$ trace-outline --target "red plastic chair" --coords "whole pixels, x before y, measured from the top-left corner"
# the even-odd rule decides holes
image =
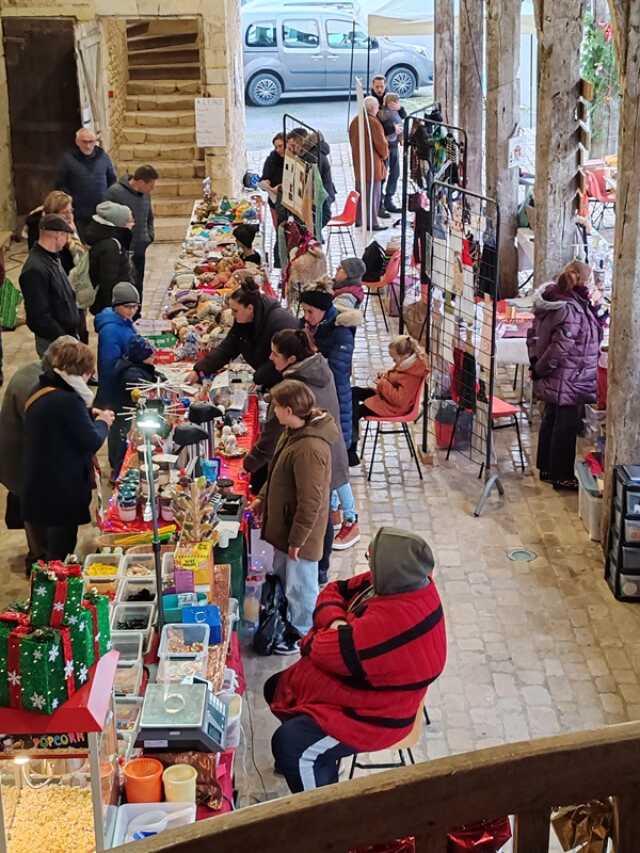
[[[376,423],[373,448],[367,478],[370,482],[379,435],[390,435],[395,434],[404,435],[411,456],[415,463],[420,480],[424,480],[423,477],[415,446],[409,425],[415,423],[419,417],[424,393],[425,382],[423,381],[419,386],[412,409],[406,414],[393,417],[380,417],[372,415],[365,418],[366,428],[361,451],[361,457],[363,459],[371,424]],[[401,429],[382,429],[382,423],[389,423],[400,424]]]
[[[525,469],[525,459],[522,444],[518,416],[522,411],[520,407],[503,400],[493,395],[492,400],[492,409],[491,413],[492,421],[491,429],[496,430],[514,427],[516,432],[522,472],[524,473]],[[458,419],[459,415],[464,409],[460,406],[457,410],[448,446],[446,458],[448,460],[454,443]],[[496,424],[495,422],[509,417],[509,423]],[[480,470],[479,477],[481,477],[484,470],[484,463],[482,463]]]
[[[326,257],[330,258],[330,245],[333,234],[336,233],[340,244],[340,249],[343,257],[348,256],[349,252],[348,237],[353,255],[357,257],[357,252],[353,236],[352,229],[355,225],[356,221],[357,208],[360,198],[360,194],[353,189],[348,195],[342,213],[330,219],[326,226],[329,230],[326,247]]]
[[[593,226],[597,229],[601,227],[606,211],[611,208],[615,213],[616,193],[606,189],[605,169],[594,169],[586,172],[587,190],[589,201],[593,206],[591,216]]]
[[[363,313],[364,318],[366,319],[367,309],[370,296],[376,296],[379,300],[386,331],[389,332],[389,327],[382,297],[382,293],[385,288],[393,283],[399,275],[401,255],[399,250],[390,257],[383,275],[379,280],[370,282],[363,281],[363,285],[366,289],[366,296]],[[394,290],[392,289],[392,294],[400,314],[400,308]]]

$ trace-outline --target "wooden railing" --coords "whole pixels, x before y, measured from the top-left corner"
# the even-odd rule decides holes
[[[503,746],[422,763],[411,767],[377,773],[310,792],[278,799],[162,834],[153,839],[117,848],[122,853],[148,853],[162,851],[185,853],[344,853],[354,847],[414,834],[418,853],[446,853],[446,830],[467,823],[508,814],[515,815],[514,853],[544,853],[549,848],[550,812],[554,806],[584,803],[593,798],[615,797],[616,853],[638,853],[640,846],[640,723],[634,722],[589,731]]]

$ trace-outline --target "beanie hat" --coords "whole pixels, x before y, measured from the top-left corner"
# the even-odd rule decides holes
[[[429,581],[435,562],[431,548],[421,536],[406,530],[386,526],[380,528],[372,540],[370,564],[374,589],[379,596],[413,591],[423,588]]]
[[[138,363],[142,363],[155,353],[155,347],[146,339],[138,334],[130,339],[127,345],[126,355],[131,362]]]
[[[346,274],[349,280],[361,280],[366,270],[366,265],[359,257],[348,257],[341,260],[340,265]]]
[[[260,228],[256,225],[245,224],[237,225],[233,230],[233,237],[246,248],[251,248],[256,235],[259,229]]]
[[[333,294],[325,289],[309,289],[302,292],[300,299],[300,304],[306,304],[326,312],[333,305]]]
[[[131,211],[128,206],[109,201],[105,201],[98,204],[93,219],[98,223],[116,227],[126,227],[131,217]]]
[[[140,304],[140,299],[138,291],[130,282],[119,282],[114,287],[112,293],[112,306],[114,307],[125,304]]]

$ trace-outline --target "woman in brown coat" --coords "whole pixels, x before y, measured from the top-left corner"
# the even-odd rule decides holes
[[[377,217],[380,207],[382,182],[386,175],[385,161],[389,158],[389,148],[382,123],[378,120],[379,103],[375,97],[369,96],[364,99],[364,158],[365,190],[364,195],[361,186],[360,137],[360,118],[357,114],[349,126],[349,135],[355,179],[356,190],[365,202],[367,214],[367,228],[374,231],[383,230],[387,227],[379,224]],[[361,204],[359,204],[356,224],[361,225]]]
[[[287,597],[289,621],[301,636],[311,629],[313,611],[318,593],[318,562],[323,552],[324,537],[328,519],[331,473],[331,445],[342,439],[338,427],[329,414],[315,407],[315,397],[306,385],[296,380],[286,380],[271,389],[271,399],[276,417],[285,429],[278,442],[270,468],[267,482],[253,505],[253,511],[263,515],[262,537],[275,548],[273,572],[280,577]],[[296,642],[289,642],[275,649],[277,653],[297,653]]]

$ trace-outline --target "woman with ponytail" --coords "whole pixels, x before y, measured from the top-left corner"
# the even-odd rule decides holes
[[[389,346],[389,353],[394,363],[390,369],[379,374],[374,388],[353,387],[353,419],[352,442],[349,452],[349,463],[353,466],[359,464],[357,449],[359,433],[359,420],[367,416],[388,417],[396,417],[409,413],[415,403],[417,394],[428,373],[426,354],[417,341],[408,335],[398,335],[391,339]]]
[[[539,435],[537,463],[541,481],[552,482],[556,490],[577,490],[578,486],[574,471],[577,437],[580,425],[582,405],[596,400],[597,366],[604,319],[593,304],[587,284],[591,278],[591,267],[581,262],[575,261],[567,265],[557,280],[543,285],[534,295],[534,323],[528,334],[528,346],[534,393],[546,403]]]

